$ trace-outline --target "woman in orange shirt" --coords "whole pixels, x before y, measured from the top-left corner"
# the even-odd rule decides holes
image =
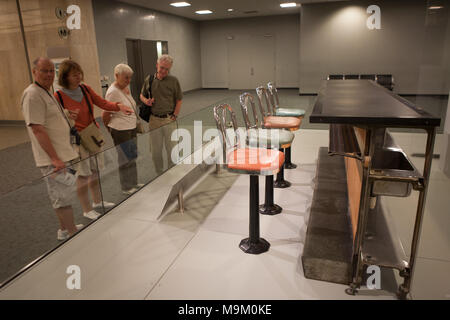
[[[56,92],[55,96],[64,108],[70,111],[71,115],[75,118],[75,127],[79,133],[93,122],[99,127],[95,119],[92,108],[94,104],[103,110],[112,111],[121,111],[126,114],[134,113],[132,109],[122,104],[107,101],[95,93],[94,90],[85,84],[81,84],[83,77],[83,72],[79,64],[72,60],[64,60],[59,66],[59,73],[58,82],[62,89]],[[83,211],[83,216],[92,219],[96,219],[101,215],[93,209],[102,209],[102,207],[111,207],[116,204],[102,200],[99,185],[99,174],[94,159],[89,152],[80,144],[79,149],[81,161],[77,167],[78,176],[77,181],[77,192]],[[103,165],[103,156],[100,152],[97,156],[99,167]],[[89,189],[93,199],[92,205],[89,200]]]

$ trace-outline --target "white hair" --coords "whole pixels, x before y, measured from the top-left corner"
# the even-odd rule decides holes
[[[168,62],[172,65],[173,63],[173,59],[170,55],[166,54],[164,54],[159,57],[157,62],[159,63],[163,61],[167,61]]]
[[[131,67],[126,64],[122,63],[116,65],[114,69],[114,74],[116,78],[116,75],[123,74],[132,75],[134,72]]]

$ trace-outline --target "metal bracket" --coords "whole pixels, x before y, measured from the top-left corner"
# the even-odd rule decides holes
[[[178,193],[178,200],[179,210],[181,214],[184,214],[185,209],[184,205],[183,190],[184,189],[180,189]]]
[[[399,271],[399,275],[403,278],[407,278],[410,277],[411,273],[411,271],[409,267],[407,267],[403,270]]]
[[[412,183],[412,186],[414,190],[419,191],[420,191],[424,190],[425,186],[424,185],[424,180],[423,178],[419,178],[419,181],[414,183]]]

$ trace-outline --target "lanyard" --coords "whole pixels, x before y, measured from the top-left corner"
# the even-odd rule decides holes
[[[63,115],[70,128],[72,128],[71,124],[66,115],[64,112],[63,107],[62,107],[57,99],[49,93],[50,92],[46,89],[36,81],[34,81],[35,84],[42,89],[48,94],[50,98],[57,102],[58,107],[60,111]]]

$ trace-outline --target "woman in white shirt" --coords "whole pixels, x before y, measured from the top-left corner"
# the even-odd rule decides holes
[[[123,193],[130,195],[139,189],[142,185],[137,183],[137,169],[136,165],[137,151],[137,131],[136,127],[137,123],[136,107],[136,103],[130,92],[129,85],[134,71],[127,64],[118,64],[114,69],[115,82],[111,85],[107,91],[105,99],[114,102],[119,102],[135,110],[135,113],[128,115],[118,112],[108,112],[104,111],[102,117],[105,124],[109,129],[115,145],[120,147],[123,152],[118,152],[119,170],[121,186]]]

